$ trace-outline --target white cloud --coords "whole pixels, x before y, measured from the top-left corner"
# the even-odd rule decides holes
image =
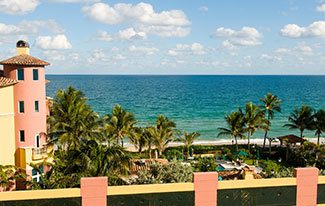
[[[123,23],[127,23],[131,24],[134,29],[138,32],[143,32],[147,34],[152,34],[165,37],[173,37],[171,36],[182,37],[188,35],[190,31],[189,24],[190,26],[190,22],[184,12],[180,10],[175,10],[163,11],[159,13],[153,10],[153,5],[141,2],[135,5],[122,3],[119,3],[112,6],[104,3],[96,3],[90,6],[86,6],[82,9],[86,15],[95,20],[100,22],[113,25]]]
[[[208,12],[209,8],[206,6],[201,6],[200,8],[199,6],[199,11],[206,12]]]
[[[60,3],[93,3],[101,1],[99,0],[50,0],[51,2]]]
[[[14,25],[8,25],[6,24],[0,23],[0,34],[2,35],[15,34],[20,32],[21,30],[20,28]]]
[[[46,50],[48,51],[43,51],[43,54],[47,60],[54,61],[64,61],[66,59],[64,54],[61,53],[56,50]]]
[[[260,45],[261,43],[262,34],[256,29],[252,27],[244,27],[240,30],[237,31],[232,29],[221,27],[220,26],[212,35],[212,37],[219,38],[226,38],[226,39],[223,43],[224,48],[233,49],[238,46],[253,46]]]
[[[91,52],[91,56],[87,59],[88,63],[95,63],[99,61],[103,61],[105,58],[105,52],[104,54],[103,50],[99,49],[96,49]]]
[[[129,47],[129,51],[132,52],[139,54],[143,54],[143,53],[147,55],[151,55],[154,54],[160,50],[154,47],[146,47],[140,46],[138,47],[133,45]]]
[[[206,53],[205,49],[203,45],[199,43],[195,43],[191,44],[177,44],[176,47],[171,49],[167,51],[167,54],[171,56],[175,56],[187,53],[189,54],[193,54],[202,55]]]
[[[141,32],[134,31],[136,30],[133,28],[128,28],[124,30],[120,30],[118,36],[119,39],[126,40],[144,39],[146,38],[146,33],[144,32],[139,31]]]
[[[126,57],[120,54],[118,54],[112,57],[114,60],[125,60],[126,58]]]
[[[272,56],[267,54],[263,54],[259,57],[263,60],[266,60],[272,62],[277,62],[282,61],[282,58],[278,56]]]
[[[316,10],[319,12],[325,12],[325,4],[320,4],[322,5],[317,6]]]
[[[306,27],[301,27],[295,24],[289,24],[283,27],[280,32],[282,36],[293,38],[310,37],[314,37],[325,38],[325,21],[316,21],[318,22],[313,22],[313,23]]]
[[[103,32],[99,32],[98,36],[97,34],[97,39],[101,41],[105,41],[109,42],[113,40],[113,39],[114,38],[105,31],[101,31]]]
[[[40,1],[38,0],[0,0],[0,13],[4,13],[14,15],[20,15],[28,13],[33,12],[40,3]]]
[[[50,36],[39,36],[36,40],[36,46],[37,46],[42,49],[47,50],[54,50],[69,49],[72,47],[70,43],[65,35],[57,35],[52,37]]]
[[[54,33],[60,33],[64,32],[64,31],[58,23],[54,20],[42,20],[26,21],[26,20],[21,22],[16,25],[12,25],[1,23],[0,24],[0,34],[5,35],[20,34],[18,35],[34,34],[38,33],[41,29],[43,31],[46,29]]]

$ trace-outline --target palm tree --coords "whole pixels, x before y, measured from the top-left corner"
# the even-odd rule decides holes
[[[69,87],[65,90],[59,90],[56,95],[53,101],[53,104],[51,108],[51,115],[48,120],[49,126],[49,136],[53,139],[57,139],[60,144],[67,150],[72,149],[79,147],[82,139],[88,139],[99,135],[99,131],[98,124],[99,117],[90,107],[87,103],[84,94],[80,91],[77,90],[72,87]]]
[[[267,117],[267,119],[270,125],[269,125],[270,127],[271,123],[270,121],[274,118],[274,113],[277,112],[281,113],[281,106],[282,100],[278,99],[279,98],[271,93],[268,93],[264,98],[260,98],[260,99],[263,103],[262,111],[263,110]],[[265,130],[264,140],[263,144],[263,148],[265,148],[266,141],[268,134],[268,130]]]
[[[293,110],[288,119],[288,120],[290,123],[284,125],[285,127],[289,127],[289,129],[298,129],[300,132],[300,136],[302,139],[304,131],[304,130],[310,128],[310,126],[312,123],[313,118],[313,114],[314,110],[311,107],[304,105],[300,108],[297,108]]]
[[[185,131],[184,134],[177,140],[183,143],[185,148],[186,148],[187,154],[187,158],[189,157],[190,149],[190,148],[193,144],[195,139],[196,139],[201,135],[197,132],[195,132],[189,133]]]
[[[264,117],[264,113],[256,104],[255,106],[252,102],[248,102],[250,103],[247,103],[245,109],[244,120],[246,124],[247,137],[248,141],[248,150],[250,147],[250,137],[259,129],[266,127],[267,121]]]
[[[54,160],[52,164],[46,163],[50,165],[50,170],[45,174],[40,171],[40,165],[30,165],[41,174],[41,181],[37,183],[35,182],[31,183],[33,188],[53,189],[58,188],[65,188],[80,187],[80,177],[87,177],[108,176],[110,180],[121,179],[122,176],[129,174],[131,156],[119,145],[108,146],[103,144],[96,139],[82,141],[79,148],[68,150],[57,150],[53,158]]]
[[[121,141],[122,148],[124,145],[124,138],[129,137],[133,131],[133,127],[136,122],[133,113],[127,111],[123,109],[120,105],[116,105],[113,109],[111,117],[107,116],[105,117],[110,119],[109,120],[105,127],[107,131],[111,134],[118,144]]]
[[[315,131],[315,135],[317,136],[317,143],[319,146],[320,142],[320,137],[325,130],[325,110],[321,110],[323,109],[319,110],[314,114],[312,118],[312,122],[309,129]]]
[[[162,154],[162,152],[164,152],[168,145],[168,143],[174,140],[174,130],[176,126],[176,124],[172,121],[170,120],[166,117],[162,115],[157,116],[156,125],[153,127],[148,128],[148,131],[153,138],[153,142],[158,151],[159,156],[163,155]]]
[[[237,111],[230,113],[232,114],[227,114],[225,117],[226,122],[228,127],[226,128],[218,128],[220,132],[219,131],[218,137],[221,136],[230,136],[231,140],[233,138],[235,139],[236,149],[237,154],[238,152],[238,138],[244,138],[245,126],[244,115],[241,109],[238,109]]]
[[[141,153],[144,147],[147,145],[148,141],[147,137],[146,128],[137,127],[133,127],[133,133],[132,131],[129,137],[130,142],[137,148],[139,153]]]

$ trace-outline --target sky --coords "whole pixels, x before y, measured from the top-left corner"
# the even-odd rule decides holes
[[[16,55],[15,44],[19,39],[27,40],[31,47],[31,55],[38,57],[51,63],[47,70],[47,74],[280,74],[298,74],[325,75],[325,0],[274,0],[270,1],[252,0],[150,0],[146,1],[70,0],[0,0],[0,60]]]

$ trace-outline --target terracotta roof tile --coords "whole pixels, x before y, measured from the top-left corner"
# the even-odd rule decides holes
[[[0,88],[3,87],[10,86],[15,84],[19,82],[17,81],[16,80],[4,77],[0,77]]]
[[[5,65],[17,65],[34,66],[48,66],[49,64],[49,63],[32,56],[25,54],[21,54],[23,55],[18,55],[2,61],[0,61],[0,64]]]

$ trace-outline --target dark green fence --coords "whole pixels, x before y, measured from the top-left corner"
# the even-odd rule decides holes
[[[79,197],[75,198],[66,198],[48,199],[44,199],[30,200],[12,201],[0,201],[0,206],[81,206],[81,198],[77,198]]]
[[[110,206],[194,206],[194,192],[174,192],[170,193],[164,193],[144,194],[120,195],[108,196],[107,201],[107,205]]]
[[[284,186],[280,187],[268,187],[254,188],[232,189],[226,189],[218,190],[218,205],[225,206],[279,206],[291,206],[296,204],[296,186]],[[172,192],[170,193],[139,194],[125,195],[115,195],[107,197],[107,205],[110,206],[194,206],[194,192]],[[40,199],[34,200],[8,201],[0,201],[0,206],[81,206],[81,198],[76,197],[74,198]],[[325,184],[320,184],[318,187],[318,195],[317,204],[325,204]]]
[[[290,206],[296,204],[296,186],[284,186],[280,187],[270,187],[252,188],[234,189],[230,189],[218,190],[218,205],[241,206],[253,206],[257,205],[262,206]]]
[[[319,204],[325,204],[325,184],[319,184],[318,187],[318,192],[317,199],[318,197],[317,202]]]

